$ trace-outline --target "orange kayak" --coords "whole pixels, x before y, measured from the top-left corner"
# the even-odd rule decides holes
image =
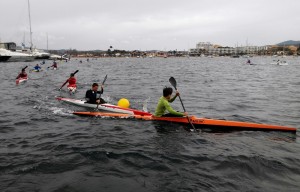
[[[296,132],[298,128],[277,125],[263,124],[262,124],[247,122],[230,121],[224,120],[219,120],[204,118],[198,118],[194,116],[190,116],[189,118],[190,120],[196,128],[209,128],[221,130],[225,131],[228,130],[251,130],[256,131],[254,130],[265,131],[275,131]],[[115,113],[95,112],[75,112],[72,114],[87,116],[113,117],[118,118],[130,118],[146,120],[171,122],[183,124],[189,124],[187,117],[157,117],[150,115],[137,115],[125,114]]]

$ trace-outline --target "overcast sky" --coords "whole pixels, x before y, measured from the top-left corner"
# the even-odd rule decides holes
[[[250,45],[262,45],[275,44],[287,40],[300,40],[300,0],[180,0],[91,0],[30,0],[33,43],[35,47],[45,49],[47,45],[47,33],[49,49],[71,49],[84,50],[97,49],[106,50],[112,45],[115,49],[134,50],[185,50],[196,47],[196,42],[208,42],[225,46],[246,45],[246,41]],[[20,45],[24,38],[27,46],[30,42],[29,29],[28,9],[27,0],[0,0],[0,42],[12,41]]]

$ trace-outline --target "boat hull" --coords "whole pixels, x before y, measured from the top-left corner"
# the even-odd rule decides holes
[[[18,85],[23,82],[25,82],[29,79],[27,78],[20,78],[16,79],[16,85]]]
[[[98,107],[98,110],[107,111],[117,113],[135,115],[151,115],[151,113],[146,112],[134,109],[127,108],[123,108],[115,105],[109,104],[101,104],[97,106],[97,104],[92,104],[88,103],[87,104],[85,100],[80,100],[68,98],[57,97],[56,99],[63,102],[74,105],[91,109],[97,109]]]
[[[29,62],[34,61],[34,57],[30,56],[12,56],[6,61],[13,62]]]
[[[50,55],[39,55],[41,56],[36,56],[35,59],[38,60],[45,60],[50,59]]]
[[[0,62],[4,62],[9,60],[11,56],[1,56],[0,54]]]
[[[282,126],[278,125],[262,124],[247,122],[230,121],[224,120],[220,120],[204,118],[198,118],[194,116],[190,116],[189,118],[193,125],[197,128],[208,128],[216,130],[224,131],[235,130],[240,130],[263,131],[276,131],[291,132],[295,132],[298,130],[293,127]],[[94,116],[122,118],[132,118],[146,120],[156,121],[160,121],[174,123],[184,124],[188,125],[189,123],[187,117],[157,117],[150,115],[138,115],[122,114],[112,113],[92,112],[74,112],[73,114],[77,115],[90,116]]]

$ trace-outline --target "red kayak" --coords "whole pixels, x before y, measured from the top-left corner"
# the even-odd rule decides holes
[[[292,132],[296,132],[298,128],[277,125],[263,124],[262,124],[247,122],[230,121],[224,120],[219,120],[204,118],[198,118],[194,116],[190,116],[189,118],[193,125],[197,128],[208,128],[220,130],[224,131],[233,130],[241,130],[264,131],[277,131]],[[123,114],[117,113],[92,112],[75,112],[72,114],[87,116],[99,116],[103,117],[126,118],[130,118],[146,120],[157,121],[171,122],[188,125],[189,123],[187,117],[156,117],[150,114],[142,115]]]

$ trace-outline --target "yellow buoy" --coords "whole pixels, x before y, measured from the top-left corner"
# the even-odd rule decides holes
[[[129,101],[125,98],[121,98],[118,102],[118,106],[121,107],[125,108],[129,108],[130,105]]]

